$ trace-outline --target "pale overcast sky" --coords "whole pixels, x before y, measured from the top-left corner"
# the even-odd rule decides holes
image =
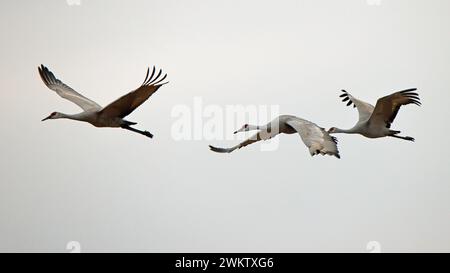
[[[0,71],[2,120],[0,150],[0,251],[49,251],[66,252],[67,241],[79,241],[83,251],[210,252],[365,252],[368,241],[378,241],[385,252],[450,251],[450,173],[448,158],[450,79],[450,2],[446,0],[380,0],[380,5],[369,5],[367,0],[219,1],[152,1],[82,0],[80,5],[69,6],[65,0],[19,1],[0,1],[1,59]],[[175,140],[171,133],[174,107],[182,105],[192,108],[196,97],[205,105],[276,105],[282,114],[296,115],[313,121],[324,127],[350,128],[357,120],[357,111],[344,105],[337,97],[343,88],[359,98],[375,104],[377,98],[409,87],[417,87],[424,107],[405,106],[401,110],[392,128],[416,138],[415,143],[389,138],[374,140],[354,135],[338,135],[342,160],[331,157],[311,157],[297,135],[279,136],[279,149],[262,153],[259,143],[228,155],[209,152],[208,145],[233,146],[239,140]],[[78,91],[104,105],[137,87],[143,81],[147,66],[156,65],[167,73],[170,82],[128,118],[155,135],[153,140],[119,129],[98,129],[83,123],[66,120],[39,122],[51,112],[78,113],[78,107],[60,98],[43,84],[36,71],[41,63],[46,65],[62,80]]]

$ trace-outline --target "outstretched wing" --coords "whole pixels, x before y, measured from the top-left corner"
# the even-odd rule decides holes
[[[321,154],[324,155],[333,155],[338,158],[340,158],[340,156],[337,145],[337,139],[326,132],[325,129],[318,126],[316,124],[306,120],[298,118],[292,118],[286,121],[286,125],[287,124],[298,132],[302,139],[304,143],[309,149],[311,155]]]
[[[374,111],[369,120],[370,124],[375,124],[384,125],[388,128],[390,128],[392,123],[396,117],[401,106],[411,104],[415,104],[421,106],[420,99],[418,93],[414,92],[418,89],[413,88],[394,93],[388,96],[383,97],[378,100]]]
[[[278,134],[279,134],[279,130],[274,129],[269,131],[263,130],[254,135],[248,139],[233,147],[229,148],[222,148],[216,147],[209,145],[210,149],[215,152],[220,153],[230,153],[237,149],[240,149],[244,147],[262,140],[267,140],[272,138]]]
[[[95,102],[89,99],[78,93],[73,89],[55,77],[53,73],[49,69],[42,64],[38,69],[40,75],[42,80],[48,88],[56,92],[61,97],[70,101],[74,103],[80,107],[85,111],[98,110],[102,107]]]
[[[342,102],[347,102],[347,106],[349,106],[353,104],[354,108],[356,107],[358,111],[359,115],[359,119],[358,123],[364,122],[368,120],[372,114],[374,110],[374,106],[370,104],[363,101],[357,99],[350,94],[346,91],[342,90],[343,94],[339,97],[343,98]]]
[[[160,83],[165,80],[168,74],[165,74],[161,79],[162,70],[159,70],[158,74],[155,77],[155,68],[154,66],[152,72],[150,76],[150,67],[147,71],[146,77],[142,85],[137,89],[123,96],[110,104],[101,110],[100,114],[106,117],[118,117],[123,118],[131,113],[138,107],[142,104],[154,93],[163,85],[167,83]]]

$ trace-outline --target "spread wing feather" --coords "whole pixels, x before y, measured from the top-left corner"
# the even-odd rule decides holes
[[[422,106],[420,100],[418,93],[414,92],[418,89],[412,88],[397,92],[379,99],[371,116],[369,122],[375,124],[382,124],[389,128],[390,128],[400,109],[402,105],[414,104],[418,106]]]
[[[38,69],[40,76],[42,80],[48,88],[56,92],[59,96],[72,102],[77,105],[85,111],[99,110],[102,107],[95,102],[87,98],[80,94],[57,78],[54,75],[48,68],[43,65],[41,65]]]
[[[364,122],[368,120],[372,114],[374,108],[375,107],[370,104],[363,101],[357,99],[351,95],[351,94],[344,90],[342,90],[343,94],[339,97],[343,98],[342,102],[347,102],[347,106],[353,105],[354,108],[357,108],[359,115],[359,119],[358,123]]]
[[[286,123],[298,132],[305,145],[309,148],[311,155],[319,154],[326,155],[333,155],[338,158],[340,158],[339,151],[337,145],[337,139],[326,132],[325,129],[320,127],[314,123],[303,119],[297,118],[290,118]]]
[[[168,74],[165,74],[161,79],[162,70],[159,70],[158,74],[154,78],[156,70],[154,66],[150,76],[150,67],[147,71],[146,77],[142,85],[137,89],[123,96],[110,104],[101,110],[100,114],[106,117],[117,117],[124,118],[130,114],[138,107],[142,104],[153,94],[162,86],[167,83],[160,83],[165,80]]]

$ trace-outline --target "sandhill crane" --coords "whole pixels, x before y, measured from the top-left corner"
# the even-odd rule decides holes
[[[356,134],[360,134],[366,137],[371,138],[392,137],[410,141],[415,141],[415,139],[411,137],[397,136],[402,132],[391,130],[390,128],[401,106],[411,104],[421,105],[420,99],[418,93],[414,92],[417,88],[413,88],[394,93],[379,99],[375,107],[368,103],[362,101],[355,98],[345,90],[342,90],[343,94],[339,97],[343,98],[343,103],[348,101],[347,106],[354,105],[357,109],[359,113],[359,120],[353,128],[345,130],[333,127],[328,131],[331,134],[337,133]]]
[[[82,113],[71,115],[55,112],[51,113],[48,117],[41,121],[52,119],[70,119],[89,123],[96,127],[105,127],[122,128],[152,138],[153,136],[149,131],[140,131],[130,126],[138,123],[128,121],[124,119],[143,103],[163,85],[168,82],[162,83],[165,79],[167,74],[160,78],[162,71],[161,69],[155,77],[156,70],[154,66],[150,76],[150,68],[147,69],[147,73],[143,84],[135,90],[125,95],[103,108],[95,102],[85,97],[55,77],[53,73],[45,66],[41,65],[38,70],[42,80],[48,88],[56,92],[59,96],[72,102],[79,106],[83,111]]]
[[[250,138],[239,144],[231,148],[218,148],[213,146],[209,146],[212,151],[220,153],[230,153],[236,150],[256,142],[269,139],[281,133],[288,134],[298,133],[302,139],[304,143],[309,149],[311,156],[319,154],[324,155],[333,155],[338,158],[340,158],[339,152],[337,146],[337,139],[331,136],[322,128],[311,122],[294,116],[286,115],[282,115],[267,124],[263,126],[258,126],[246,124],[240,129],[233,133],[255,130],[259,130],[259,132]]]

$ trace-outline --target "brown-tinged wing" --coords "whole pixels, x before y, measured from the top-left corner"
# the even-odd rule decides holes
[[[397,92],[379,99],[371,116],[368,122],[374,124],[380,123],[384,123],[388,129],[390,128],[400,109],[404,105],[413,104],[421,106],[420,99],[418,93],[414,92],[418,89],[414,88]]]
[[[100,111],[100,114],[106,117],[118,117],[123,118],[130,114],[138,107],[142,104],[154,93],[163,85],[167,83],[160,83],[165,80],[168,74],[165,74],[161,79],[162,70],[159,70],[158,74],[155,76],[156,70],[154,66],[150,75],[150,67],[147,71],[146,77],[142,85],[137,89],[123,96],[110,104]]]

